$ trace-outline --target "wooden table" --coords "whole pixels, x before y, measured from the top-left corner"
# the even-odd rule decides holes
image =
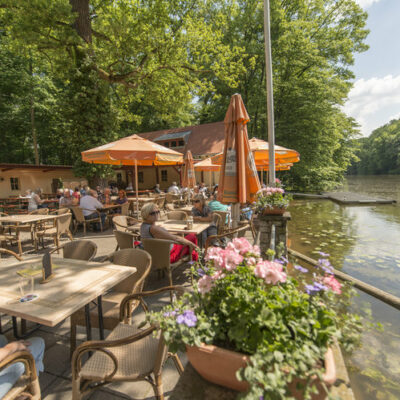
[[[187,221],[175,220],[166,220],[164,221],[156,221],[156,225],[162,227],[168,231],[172,233],[183,234],[193,233],[197,235],[201,234],[205,230],[212,224],[209,222],[193,222],[193,227],[190,229],[187,228]]]
[[[180,207],[175,210],[178,211],[183,211],[188,214],[187,215],[191,216],[192,214],[192,212],[193,206],[189,205],[188,206]]]
[[[56,214],[52,215],[27,214],[23,214],[25,215],[13,215],[0,217],[0,223],[22,224],[31,224],[48,220],[56,219],[60,216]]]
[[[19,288],[20,277],[17,273],[18,270],[42,265],[42,259],[40,258],[6,266],[0,268],[0,312],[13,316],[13,323],[17,317],[51,327],[53,327],[67,318],[84,306],[86,314],[88,341],[91,337],[89,310],[89,302],[98,299],[100,336],[104,338],[104,332],[102,320],[101,295],[137,271],[136,268],[116,265],[108,262],[102,263],[52,257],[52,264],[58,267],[53,270],[54,278],[44,285],[39,283],[42,279],[41,274],[35,276],[34,293],[40,297],[34,301],[23,303],[18,302],[21,296]]]

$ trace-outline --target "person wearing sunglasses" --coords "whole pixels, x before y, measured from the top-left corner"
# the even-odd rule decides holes
[[[206,243],[205,242],[208,236],[217,235],[217,228],[213,220],[212,212],[210,208],[205,204],[205,199],[202,194],[196,194],[193,199],[193,204],[192,213],[194,221],[203,222],[211,222],[211,225],[207,229],[202,232],[202,243]]]
[[[170,262],[174,263],[191,252],[192,261],[198,261],[198,251],[200,250],[197,245],[197,238],[195,234],[191,233],[183,237],[172,234],[165,229],[155,224],[156,221],[160,219],[160,212],[157,205],[153,203],[148,203],[141,208],[141,215],[143,219],[143,223],[141,224],[140,233],[142,239],[147,238],[165,239],[177,242],[171,246],[170,257]]]

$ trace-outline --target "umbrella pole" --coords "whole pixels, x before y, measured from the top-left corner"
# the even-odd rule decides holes
[[[273,93],[272,70],[271,42],[270,35],[270,11],[269,0],[264,0],[264,31],[265,51],[266,73],[267,106],[268,135],[269,151],[269,178],[268,182],[271,186],[275,186],[275,148],[274,116]]]
[[[137,218],[139,218],[139,212],[138,195],[138,172],[137,165],[137,161],[135,158],[135,180],[136,198],[136,208]]]

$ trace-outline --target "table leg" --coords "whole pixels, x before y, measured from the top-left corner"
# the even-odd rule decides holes
[[[102,301],[102,297],[101,295],[97,297],[98,305],[98,316],[99,330],[100,340],[104,340],[104,329],[103,318]]]
[[[89,304],[86,304],[85,307],[85,313],[86,327],[87,339],[89,342],[92,338],[91,325],[90,312],[90,308]]]
[[[21,334],[21,336],[18,332],[18,329],[17,318],[13,316],[12,317],[13,333],[14,337],[18,340],[24,339],[28,337],[35,331],[40,328],[40,324],[38,324],[34,327],[28,331],[26,331],[26,320],[25,323],[25,329]],[[23,325],[22,321],[25,321],[21,319],[21,325]]]

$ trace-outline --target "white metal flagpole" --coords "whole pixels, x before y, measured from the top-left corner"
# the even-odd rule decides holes
[[[266,74],[267,105],[268,134],[269,150],[269,185],[274,186],[276,174],[275,173],[275,146],[274,117],[273,94],[272,67],[271,42],[270,33],[270,7],[269,0],[264,0],[264,30],[265,52]]]

